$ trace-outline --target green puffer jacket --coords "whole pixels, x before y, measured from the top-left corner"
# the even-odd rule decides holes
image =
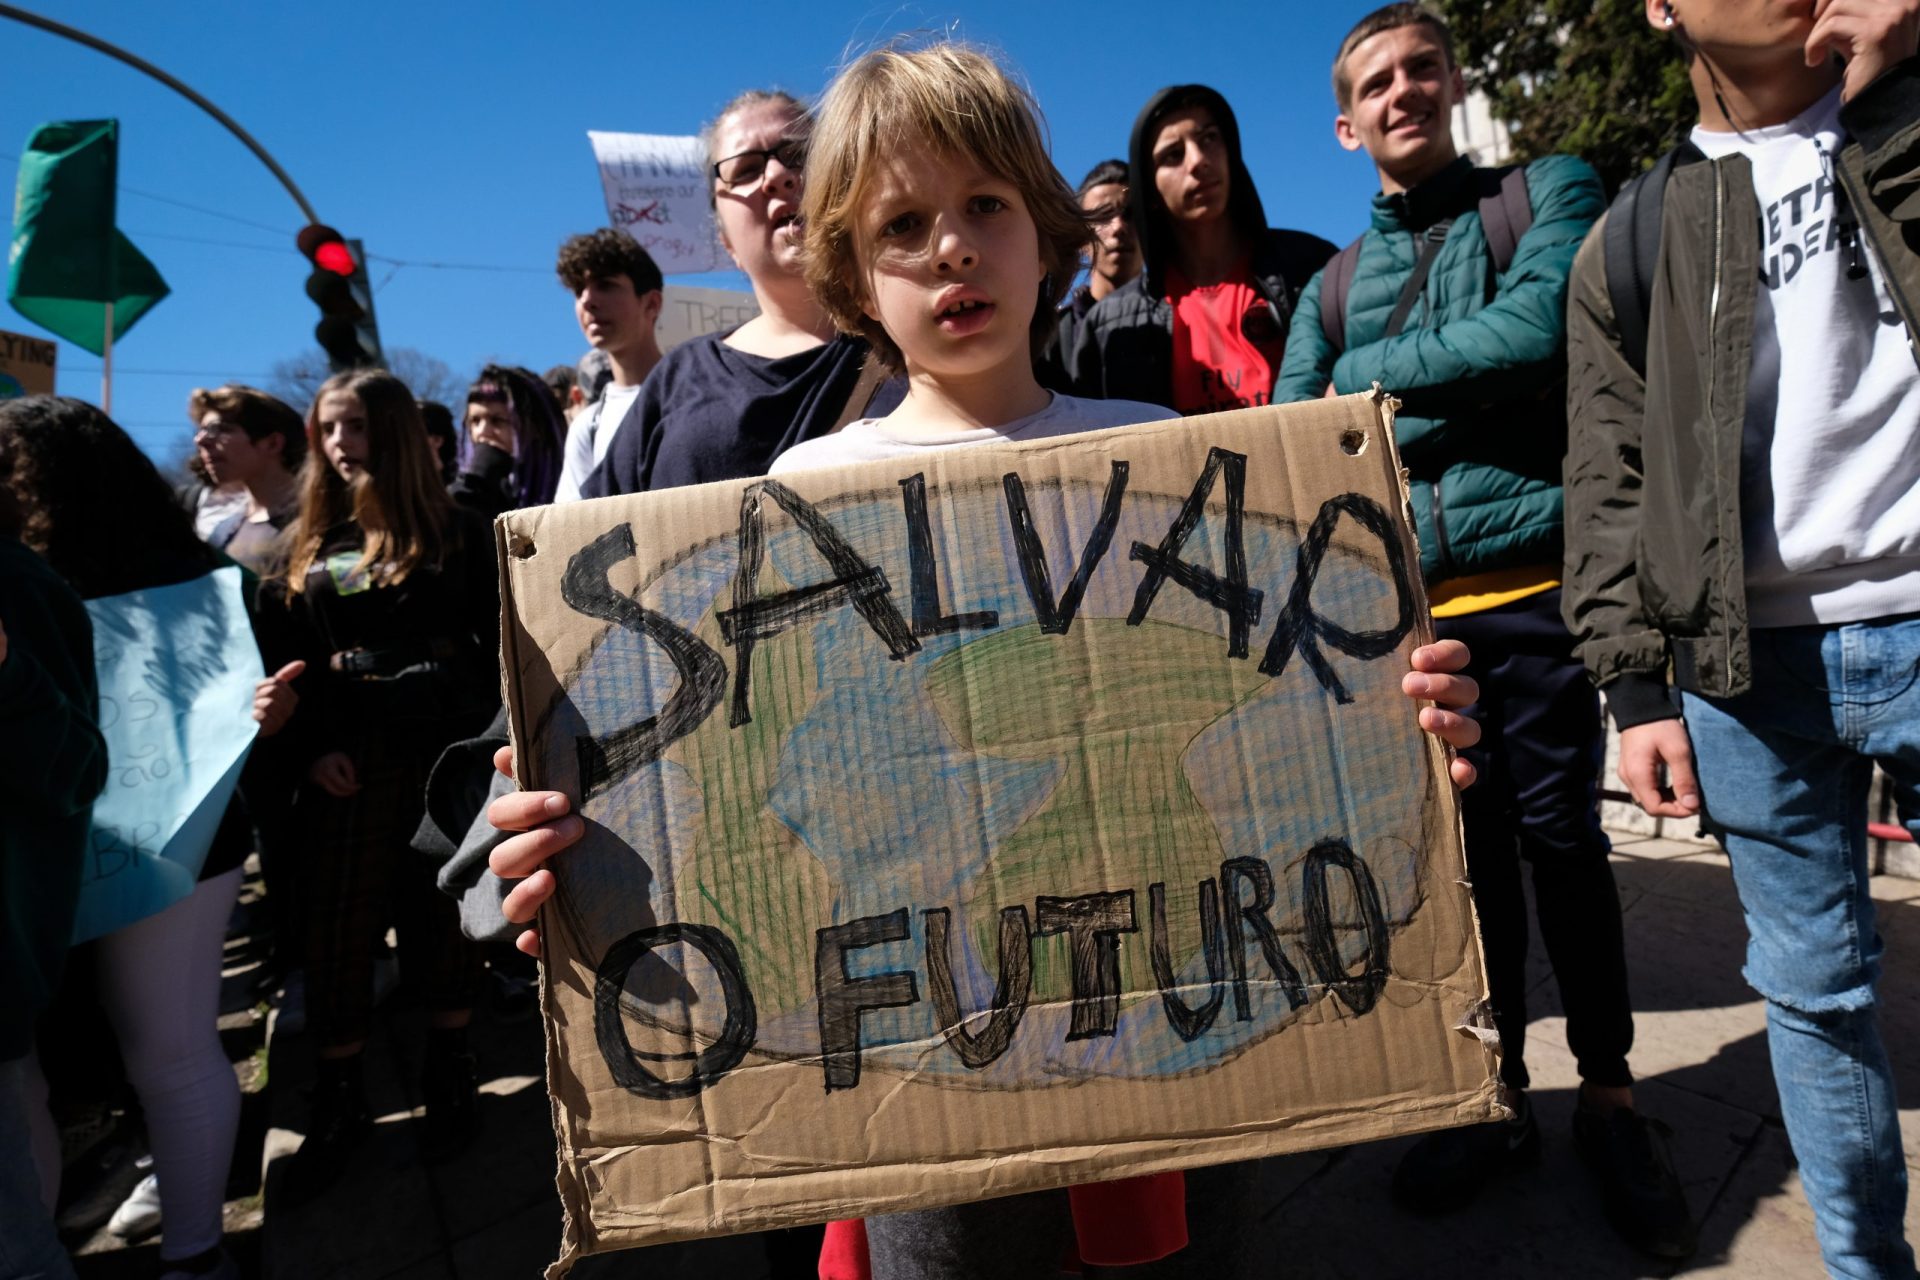
[[[1478,209],[1479,190],[1470,161],[1462,158],[1411,192],[1376,195],[1348,298],[1344,351],[1336,351],[1322,330],[1319,275],[1303,292],[1292,325],[1274,402],[1317,399],[1332,385],[1339,394],[1366,390],[1376,381],[1401,401],[1395,436],[1412,483],[1412,499],[1427,584],[1504,568],[1559,564],[1562,545],[1561,467],[1565,448],[1565,307],[1570,267],[1586,233],[1606,207],[1602,186],[1593,169],[1575,157],[1551,155],[1525,169],[1533,224],[1519,240],[1507,271],[1496,279]],[[1389,320],[1430,228],[1448,217],[1454,219],[1402,333],[1385,338]]]

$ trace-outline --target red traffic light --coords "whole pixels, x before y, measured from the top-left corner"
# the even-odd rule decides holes
[[[343,237],[332,228],[319,224],[313,224],[304,228],[297,237],[298,249],[321,269],[343,277],[351,277],[355,271],[355,263]]]
[[[296,245],[315,267],[306,281],[306,293],[320,309],[321,318],[313,333],[335,372],[357,367],[381,364],[381,347],[374,318],[372,295],[364,270],[358,241],[348,241],[333,228],[314,223],[300,230]]]
[[[330,241],[319,246],[314,256],[314,261],[317,266],[341,276],[352,276],[354,269],[354,264],[350,253],[345,244],[338,241]]]

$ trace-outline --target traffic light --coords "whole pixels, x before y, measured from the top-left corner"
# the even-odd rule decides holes
[[[307,295],[320,307],[321,317],[314,335],[334,371],[384,364],[362,249],[358,241],[347,241],[331,227],[315,224],[305,227],[296,238],[299,249],[314,265],[306,285]]]

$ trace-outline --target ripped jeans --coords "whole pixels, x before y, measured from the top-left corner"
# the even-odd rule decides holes
[[[1920,837],[1920,615],[1865,622],[1752,631],[1754,687],[1736,698],[1718,699],[1686,694],[1685,713],[1704,794],[1707,823],[1727,846],[1750,937],[1745,977],[1767,1002],[1769,1049],[1784,1118],[1811,1206],[1825,1265],[1837,1277],[1915,1277],[1914,1255],[1903,1234],[1907,1178],[1891,1071],[1879,1031],[1875,989],[1882,951],[1869,884],[1866,820],[1872,768],[1878,762],[1893,783],[1902,820]]]

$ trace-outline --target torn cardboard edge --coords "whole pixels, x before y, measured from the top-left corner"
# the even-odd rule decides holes
[[[862,1130],[846,1093],[817,1094],[822,1054],[747,1052],[731,1084],[792,1113],[782,1123],[842,1144],[810,1168],[787,1147],[753,1148],[780,1119],[700,1093],[663,1113],[657,1103],[635,1103],[594,1058],[592,965],[572,953],[576,928],[547,907],[540,922],[551,951],[541,984],[566,1240],[556,1276],[579,1257],[613,1248],[933,1205],[1368,1140],[1498,1117],[1495,1047],[1475,1032],[1486,993],[1444,745],[1422,734],[1423,783],[1408,801],[1423,813],[1415,825],[1428,857],[1403,935],[1449,959],[1417,982],[1390,975],[1372,1012],[1354,1016],[1323,991],[1308,1010],[1333,1011],[1298,1023],[1297,1045],[1344,1042],[1359,1066],[1384,1070],[1381,1087],[1343,1103],[1297,1089],[1309,1107],[1291,1110],[1284,1095],[1215,1123],[1204,1119],[1206,1088],[1256,1078],[1287,1058],[1311,1076],[1351,1066],[1311,1048],[1273,1048],[1286,1034],[1171,1079],[1099,1080],[1013,1090],[1047,1100],[1046,1113],[1086,1111],[1090,1120],[1079,1143],[1057,1122],[1026,1151],[1017,1138],[1038,1129],[995,1094],[877,1066],[888,1117],[921,1107],[927,1134],[973,1108],[979,1123],[955,1121],[941,1157],[847,1146],[847,1135]],[[834,493],[869,499],[897,492],[907,473],[923,473],[928,503],[1011,471],[1044,488],[1072,472],[1093,483],[1109,459],[1125,454],[1142,480],[1134,492],[1176,501],[1189,492],[1202,442],[1217,436],[1285,473],[1248,481],[1248,510],[1284,507],[1301,528],[1321,500],[1311,486],[1323,467],[1364,465],[1375,500],[1389,504],[1402,559],[1412,565],[1413,619],[1395,654],[1433,637],[1393,427],[1394,402],[1376,388],[1372,394],[1002,446],[981,446],[781,479],[832,521],[849,508]],[[522,786],[566,788],[565,758],[537,749],[533,707],[568,703],[562,672],[580,673],[614,629],[559,616],[553,560],[592,530],[624,523],[634,534],[638,575],[618,589],[659,608],[661,578],[731,536],[749,480],[510,514],[496,524],[503,588],[503,670]],[[1185,1121],[1119,1131],[1105,1118],[1173,1097]],[[1070,535],[1048,553],[1069,568],[1082,540]],[[943,522],[935,546],[951,560],[960,527]],[[1203,502],[1204,521],[1220,522],[1228,508],[1216,491]],[[1123,553],[1101,562],[1101,572],[1140,573]],[[1350,520],[1333,524],[1334,547],[1357,544]],[[961,611],[951,566],[943,563],[947,606]],[[1121,1000],[1154,1002],[1151,983],[1122,990]],[[632,1110],[631,1137],[612,1140],[622,1109]],[[710,617],[683,620],[719,641]],[[911,576],[888,563],[896,591]],[[682,1181],[657,1169],[678,1160]],[[736,1112],[752,1121],[728,1136]],[[1125,945],[1145,948],[1146,928]],[[710,1050],[711,1033],[687,1043]],[[1411,1052],[1413,1063],[1380,1064]]]

